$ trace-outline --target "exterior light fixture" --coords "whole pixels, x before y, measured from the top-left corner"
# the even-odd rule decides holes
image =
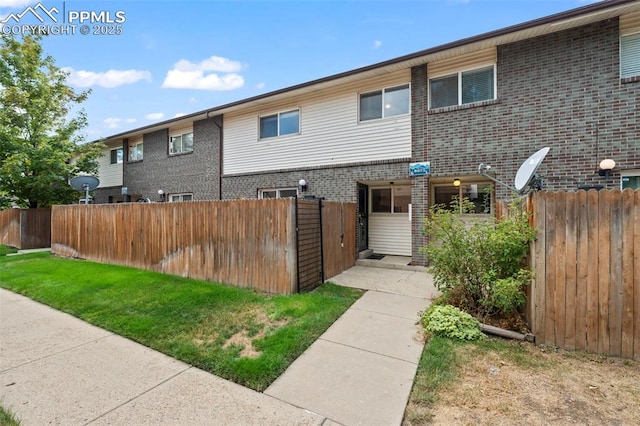
[[[461,180],[459,178],[455,178],[453,182],[453,186],[458,187],[461,185]]]
[[[603,159],[599,164],[600,171],[598,172],[600,176],[604,176],[605,178],[609,178],[610,176],[611,170],[614,169],[616,164],[614,160],[607,158]]]
[[[300,179],[298,183],[300,187],[301,192],[306,192],[307,188],[307,183],[305,179]]]
[[[160,198],[160,201],[164,201],[165,199],[165,192],[161,189],[160,188],[157,192]]]

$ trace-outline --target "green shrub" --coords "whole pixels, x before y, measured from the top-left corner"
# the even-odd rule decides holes
[[[530,226],[528,213],[516,202],[511,203],[509,217],[499,222],[489,218],[482,220],[468,220],[474,216],[463,214],[471,211],[472,203],[463,199],[461,212],[458,201],[454,201],[456,208],[448,210],[441,205],[432,206],[429,216],[425,220],[424,231],[429,237],[429,243],[422,251],[427,254],[436,286],[445,296],[449,302],[480,318],[511,313],[521,307],[525,300],[524,289],[532,275],[523,263],[529,248],[529,243],[534,239],[535,229]]]
[[[432,335],[463,340],[477,340],[484,337],[479,328],[479,322],[469,314],[451,305],[433,305],[421,316],[421,322],[427,334]]]

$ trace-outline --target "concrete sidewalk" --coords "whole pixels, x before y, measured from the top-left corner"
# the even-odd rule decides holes
[[[326,418],[222,379],[119,336],[16,294],[0,289],[0,402],[20,419],[23,425],[219,425],[322,425]]]
[[[22,296],[0,289],[0,400],[2,405],[14,412],[24,425],[230,425],[400,425],[423,346],[418,336],[417,313],[425,308],[435,293],[428,274],[423,271],[384,269],[357,266],[330,280],[341,285],[370,290],[349,309],[277,380],[262,394],[222,379]]]
[[[338,424],[349,425],[401,425],[423,346],[416,323],[420,311],[424,310],[437,293],[428,274],[423,270],[402,270],[373,268],[356,266],[329,280],[341,285],[369,290],[267,389],[265,393],[297,406],[306,408]]]

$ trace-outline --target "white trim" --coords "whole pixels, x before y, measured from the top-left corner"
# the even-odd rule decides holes
[[[412,103],[411,92],[411,82],[385,87],[379,89],[362,92],[357,92],[357,119],[358,123],[365,123],[374,122],[378,120],[392,119],[393,118],[407,116],[411,115],[411,107]],[[385,116],[384,112],[385,94],[387,90],[391,90],[400,88],[405,86],[407,87],[409,97],[408,102],[408,111],[407,113]],[[382,106],[381,111],[382,113],[380,118],[375,118],[364,120],[361,119],[361,96],[369,94],[376,93],[381,91],[382,99]]]
[[[168,202],[187,202],[194,201],[193,197],[193,193],[171,193],[173,194],[168,194],[167,198]],[[192,198],[189,200],[183,200],[184,196],[189,196]],[[179,197],[179,200],[174,201],[172,197]]]
[[[301,107],[300,106],[294,108],[283,110],[273,113],[267,114],[263,114],[258,116],[258,140],[263,140],[284,137],[297,135],[301,134],[302,121],[301,112]],[[296,132],[284,134],[280,134],[280,115],[293,112],[297,110],[298,116],[298,131]],[[277,118],[277,135],[272,136],[261,137],[261,118],[276,116]]]
[[[299,195],[297,187],[283,187],[281,188],[268,188],[258,189],[258,199],[264,199],[264,192],[275,192],[276,196],[272,198],[282,198],[281,195],[281,191],[296,191],[296,197],[300,196]],[[266,198],[270,198],[272,197],[268,197]],[[284,198],[288,198],[290,197],[286,197]]]

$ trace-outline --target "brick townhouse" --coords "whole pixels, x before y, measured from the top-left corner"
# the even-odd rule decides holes
[[[611,0],[593,4],[338,74],[110,136],[99,177],[113,176],[94,193],[97,203],[142,199],[157,201],[282,197],[313,195],[335,201],[355,202],[358,207],[358,250],[370,249],[379,253],[412,256],[413,263],[425,264],[418,249],[424,245],[421,220],[432,203],[449,203],[454,196],[467,196],[476,204],[476,215],[494,215],[496,200],[508,200],[514,192],[477,172],[479,163],[491,164],[492,178],[512,184],[519,165],[531,154],[546,145],[552,148],[539,170],[547,189],[640,188],[640,130],[638,106],[640,99],[640,0]],[[416,176],[409,173],[412,162],[431,166],[428,174]],[[615,160],[615,167],[604,177],[598,166],[603,159]]]

